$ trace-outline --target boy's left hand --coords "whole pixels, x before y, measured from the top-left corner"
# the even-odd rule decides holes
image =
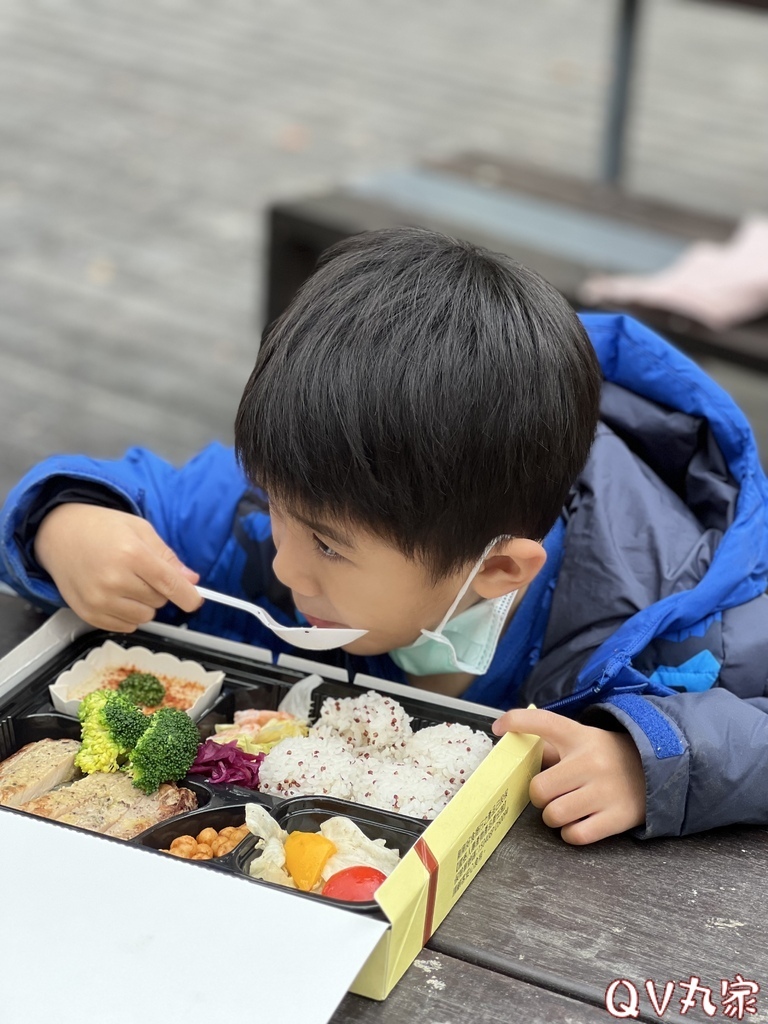
[[[645,822],[646,790],[641,758],[632,738],[626,732],[613,732],[584,725],[552,712],[538,709],[521,709],[507,712],[494,723],[493,732],[497,735],[510,732],[540,735],[544,741],[543,771],[532,779],[530,787],[530,802],[543,810],[542,818],[547,825],[560,829],[563,840],[574,845],[584,845],[641,825]]]

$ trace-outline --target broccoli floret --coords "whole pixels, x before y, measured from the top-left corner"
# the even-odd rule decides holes
[[[185,776],[195,759],[200,741],[197,727],[186,713],[174,708],[161,708],[150,717],[149,726],[141,736],[130,756],[128,770],[133,778],[134,785],[146,793],[152,793],[164,782],[180,780]]]
[[[104,705],[103,716],[111,736],[128,752],[134,749],[141,736],[149,726],[151,719],[146,715],[128,698],[116,691],[110,691],[111,695]]]
[[[139,706],[154,707],[161,703],[165,694],[165,687],[154,674],[142,672],[131,672],[118,684],[118,691],[125,695],[132,703]]]
[[[118,771],[125,763],[130,753],[151,721],[124,696],[114,690],[97,690],[83,697],[77,714],[82,724],[82,744],[75,758],[75,765],[85,773]]]

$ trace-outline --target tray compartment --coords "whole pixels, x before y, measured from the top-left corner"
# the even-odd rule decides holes
[[[272,814],[280,826],[288,833],[297,830],[307,832],[317,832],[324,821],[335,816],[351,819],[369,839],[383,838],[389,848],[398,850],[401,856],[407,852],[431,822],[421,819],[411,818],[396,812],[354,803],[333,797],[307,795],[289,798],[276,806]]]
[[[10,716],[0,720],[0,761],[5,760],[27,744],[46,738],[55,739],[80,739],[80,724],[78,720],[56,712],[44,713],[17,717]],[[195,794],[200,808],[205,807],[215,797],[215,792],[194,776],[188,776],[176,785],[192,790]]]
[[[344,817],[352,820],[369,839],[384,839],[389,849],[397,849],[402,858],[414,844],[430,822],[371,807],[360,805],[336,798],[320,796],[291,797],[276,805],[272,813],[281,828],[289,833],[294,831],[319,832],[321,823],[332,817]],[[356,902],[333,899],[320,894],[285,888],[291,894],[323,901],[363,913],[381,912],[376,901]],[[254,843],[247,847],[242,845],[233,852],[234,867],[255,883],[273,886],[277,884],[250,877],[250,863],[261,854],[255,848],[256,840],[254,836]]]
[[[4,760],[26,745],[45,738],[56,739],[80,739],[80,722],[68,716],[53,712],[19,717],[9,716],[0,720],[0,761]]]
[[[148,848],[159,851],[167,850],[174,839],[184,835],[196,836],[204,829],[210,827],[218,831],[227,827],[238,827],[245,822],[245,803],[199,809],[157,824],[136,837],[133,842]],[[223,868],[231,871],[235,869],[235,855],[242,852],[246,846],[252,852],[257,838],[249,834],[229,854],[206,861],[193,861],[193,863]]]

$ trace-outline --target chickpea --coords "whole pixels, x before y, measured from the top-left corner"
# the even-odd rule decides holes
[[[197,853],[206,853],[209,857],[213,857],[213,853],[211,845],[206,843],[199,843],[197,846]]]
[[[196,845],[190,848],[186,847],[178,848],[174,850],[165,850],[161,851],[176,857],[186,859],[191,859],[198,848]]]
[[[183,835],[174,839],[170,845],[170,852],[176,853],[183,849],[186,849],[193,852],[197,845],[196,840],[190,835]],[[189,852],[187,855],[191,855]]]
[[[234,827],[230,826],[224,828],[220,830],[219,835],[220,838],[225,838],[229,836],[237,830]]]
[[[212,859],[213,856],[209,847],[198,846],[198,852],[193,855],[190,859],[197,860],[207,860]]]
[[[232,847],[227,838],[228,837],[222,837],[213,842],[211,846],[214,858],[224,856],[231,851]]]
[[[199,844],[204,844],[209,845],[218,838],[218,832],[211,827],[207,827],[200,832],[196,837]]]

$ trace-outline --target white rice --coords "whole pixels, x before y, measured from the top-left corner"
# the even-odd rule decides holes
[[[458,789],[479,765],[493,745],[489,736],[458,723],[444,723],[435,726],[427,727],[415,733],[405,746],[405,759],[420,767],[427,768],[433,775],[438,776],[448,785]]]
[[[323,703],[318,720],[311,731],[317,736],[330,739],[338,738],[353,751],[367,750],[384,751],[402,750],[405,742],[412,736],[411,719],[399,703],[390,697],[386,697],[373,691],[369,691],[359,697],[335,699],[329,698]]]
[[[289,737],[276,744],[262,762],[259,769],[259,790],[275,797],[284,798],[308,794],[333,796],[349,800],[353,799],[353,787],[352,782],[356,769],[355,757],[336,742],[323,740],[311,735],[307,737]]]
[[[492,746],[491,738],[464,725],[448,723],[426,728],[413,734],[410,717],[394,698],[371,691],[359,697],[325,700],[316,724],[305,738],[286,738],[273,748],[260,766],[259,790],[279,798],[301,795],[328,795],[421,818],[434,818],[477,767]]]
[[[410,763],[393,761],[377,761],[371,766],[374,770],[372,774],[359,772],[354,789],[356,802],[405,814],[413,817],[433,819],[447,804],[456,789],[446,785],[441,778],[423,768]]]

